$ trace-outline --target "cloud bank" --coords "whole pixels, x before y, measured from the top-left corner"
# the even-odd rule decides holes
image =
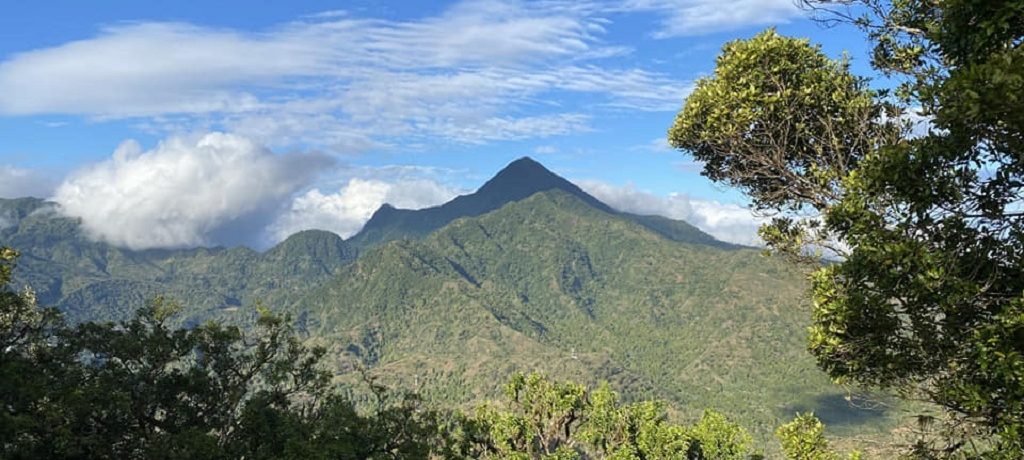
[[[308,184],[317,173],[333,163],[328,157],[309,154],[277,155],[246,138],[225,133],[211,133],[202,136],[168,138],[152,150],[144,151],[133,141],[124,142],[108,160],[84,168],[72,174],[59,185],[52,199],[58,203],[64,213],[81,219],[83,227],[92,237],[132,249],[197,246],[215,244],[253,244],[265,224],[289,202],[294,193]]]
[[[584,180],[575,182],[585,191],[617,210],[644,215],[659,215],[688,222],[722,241],[751,246],[764,245],[757,235],[757,231],[763,220],[753,215],[749,209],[733,204],[725,204],[714,201],[695,199],[683,194],[674,193],[667,196],[660,196],[638,189],[634,185],[616,186],[599,181]]]
[[[32,197],[42,198],[50,195],[56,185],[55,181],[49,177],[35,170],[20,168],[8,165],[0,165],[0,198],[9,198]]]

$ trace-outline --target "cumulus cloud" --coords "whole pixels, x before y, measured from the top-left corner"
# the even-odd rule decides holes
[[[88,166],[72,174],[59,185],[53,197],[64,213],[82,219],[83,228],[94,238],[134,249],[244,243],[254,244],[265,225],[280,208],[287,204],[295,192],[308,185],[318,172],[333,163],[328,157],[312,154],[278,155],[244,137],[221,133],[211,133],[200,136],[168,138],[152,150],[143,151],[135,141],[124,142],[108,160]]]
[[[319,229],[332,231],[346,238],[358,232],[377,209],[385,203],[404,209],[419,209],[444,203],[458,195],[460,191],[428,179],[415,179],[389,182],[381,180],[353,178],[337,192],[326,194],[318,189],[313,189],[299,196],[293,201],[289,210],[281,215],[272,226],[272,233],[277,240],[282,240],[295,232],[307,229]]]
[[[662,15],[661,28],[653,34],[656,38],[697,35],[734,30],[742,27],[772,25],[785,23],[801,14],[794,0],[734,0],[724,4],[719,0],[626,0],[621,7],[628,11],[652,11]]]
[[[666,196],[660,196],[638,189],[634,185],[616,186],[599,181],[584,180],[575,182],[584,190],[613,208],[621,211],[644,215],[658,215],[688,222],[720,240],[733,243],[754,246],[764,244],[757,235],[757,230],[764,221],[753,215],[749,209],[733,204],[726,204],[708,200],[695,199],[685,194],[673,193]]]
[[[0,165],[0,198],[8,198],[35,197],[40,198],[49,196],[52,192],[55,186],[55,181],[47,175],[35,170],[20,168],[8,165]]]
[[[61,113],[100,117],[184,117],[184,123],[207,123],[277,144],[304,143],[348,152],[388,145],[387,138],[423,136],[470,144],[535,136],[542,137],[588,130],[586,118],[548,103],[554,92],[570,92],[587,99],[587,107],[675,112],[690,83],[640,68],[611,66],[606,57],[628,53],[629,49],[604,43],[609,7],[602,2],[545,1],[525,3],[513,1],[477,0],[461,2],[436,16],[404,21],[364,18],[338,12],[307,17],[258,32],[196,26],[183,23],[141,22],[107,27],[94,37],[12,55],[0,64],[0,114],[21,115]]]

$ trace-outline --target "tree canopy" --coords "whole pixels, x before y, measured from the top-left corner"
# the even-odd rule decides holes
[[[1024,48],[1024,4],[1018,1],[807,1],[801,2],[827,24],[853,23],[873,41],[872,64],[889,83],[873,88],[867,79],[851,74],[846,60],[833,60],[807,41],[783,37],[772,30],[725,45],[713,76],[700,80],[669,132],[669,142],[705,163],[704,174],[713,180],[739,187],[750,195],[754,207],[775,217],[760,233],[770,247],[810,266],[814,310],[809,345],[820,366],[837,380],[894,390],[905,396],[930,401],[946,410],[939,436],[923,437],[911,448],[917,455],[1019,458],[1024,454],[1024,277],[1022,255],[1024,160]],[[817,263],[823,255],[834,259],[826,264]]]
[[[139,310],[132,319],[116,323],[86,323],[68,327],[56,310],[39,308],[31,292],[14,292],[8,286],[17,252],[3,247],[0,251],[0,391],[4,396],[0,419],[0,458],[110,458],[114,459],[229,458],[267,459],[274,458],[425,458],[433,448],[436,431],[435,413],[421,409],[415,399],[372,386],[376,403],[364,411],[338,393],[320,364],[324,349],[304,345],[293,332],[289,320],[261,308],[249,329],[210,322],[190,329],[171,328],[166,323],[180,308],[172,301],[158,297]]]

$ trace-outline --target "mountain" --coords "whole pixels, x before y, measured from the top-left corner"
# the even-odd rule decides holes
[[[551,190],[559,190],[576,197],[591,207],[610,214],[619,214],[676,241],[712,245],[728,248],[736,246],[719,241],[688,223],[657,216],[642,216],[626,213],[619,213],[567,180],[555,174],[531,158],[523,157],[509,164],[475,192],[471,194],[460,196],[447,203],[434,207],[417,210],[398,209],[386,203],[374,213],[361,230],[347,241],[355,248],[364,249],[392,240],[421,238],[459,218],[478,216],[495,210],[507,204],[524,199],[536,193]]]
[[[526,156],[509,164],[473,194],[461,196],[441,206],[419,210],[400,210],[384,204],[357,235],[347,241],[330,232],[314,230],[301,231],[263,253],[243,247],[225,248],[159,249],[132,251],[89,238],[78,220],[61,215],[54,204],[36,198],[0,199],[0,243],[17,248],[22,254],[16,280],[35,289],[41,303],[60,307],[72,321],[109,320],[127,317],[147,299],[163,293],[184,303],[183,324],[192,324],[209,319],[241,322],[250,311],[238,308],[258,300],[278,306],[294,302],[295,293],[313,288],[356,258],[358,251],[392,240],[421,238],[459,218],[479,216],[546,190],[561,190],[600,212],[629,218],[672,240],[730,248],[736,247],[719,241],[687,223],[656,216],[641,216],[618,212]]]
[[[238,307],[260,300],[270,304],[284,304],[298,292],[325,279],[340,267],[354,260],[355,252],[338,235],[325,231],[311,230],[297,233],[266,252],[261,253],[244,247],[228,248],[160,249],[137,251],[120,248],[88,238],[78,220],[58,214],[54,204],[34,197],[0,201],[0,244],[14,247],[21,252],[15,282],[30,286],[35,290],[41,304],[57,306],[73,321],[122,319],[129,316],[148,299],[160,294],[166,294],[182,302],[185,309],[180,322],[191,325],[209,319],[240,321],[252,312]]]
[[[591,383],[606,379],[627,399],[662,398],[670,402],[674,417],[693,418],[705,407],[720,409],[745,425],[770,446],[772,429],[798,411],[815,411],[837,434],[868,437],[893,427],[895,411],[853,409],[847,401],[848,394],[818,371],[804,346],[809,314],[803,295],[806,281],[782,261],[761,256],[758,250],[723,243],[682,221],[617,212],[527,157],[511,163],[477,191],[437,207],[414,211],[383,206],[357,235],[346,242],[332,232],[302,231],[262,253],[245,248],[209,248],[133,251],[90,240],[77,220],[60,215],[51,203],[36,199],[0,200],[0,243],[21,250],[17,279],[37,289],[42,304],[59,306],[74,321],[124,318],[154,294],[168,294],[186,305],[178,320],[186,326],[210,319],[246,324],[257,301],[290,314],[308,341],[329,347],[327,359],[340,383],[356,380],[360,365],[387,382],[418,389],[430,405],[468,405],[496,396],[512,371],[541,370],[555,377]]]
[[[629,218],[595,206],[571,192],[550,189],[476,217],[458,219],[419,240],[396,240],[370,249],[296,304],[306,314],[308,331],[331,348],[330,355],[340,370],[359,363],[398,385],[419,388],[428,401],[462,404],[494,396],[512,371],[541,370],[553,376],[592,383],[606,379],[629,398],[666,398],[683,416],[693,416],[706,406],[724,410],[763,437],[795,411],[813,411],[834,429],[861,435],[891,426],[886,412],[851,409],[841,388],[833,386],[815,366],[803,343],[809,318],[802,277],[782,261],[764,257],[754,249],[724,250],[715,246],[677,243]]]

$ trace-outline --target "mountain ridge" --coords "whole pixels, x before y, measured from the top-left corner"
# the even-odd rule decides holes
[[[737,248],[741,246],[720,241],[689,223],[660,216],[647,216],[618,211],[589,194],[573,183],[556,174],[528,156],[524,156],[508,164],[473,193],[459,196],[442,205],[416,210],[400,209],[386,203],[379,207],[364,225],[362,229],[346,241],[359,250],[364,250],[375,245],[397,239],[419,239],[460,217],[474,217],[493,211],[509,203],[527,198],[536,193],[551,190],[561,190],[578,198],[585,203],[603,212],[624,216],[652,229],[667,238],[684,243],[709,244],[728,249]]]
[[[396,239],[420,238],[458,218],[477,216],[493,211],[506,204],[524,199],[536,193],[548,190],[561,190],[577,197],[589,205],[606,213],[622,215],[645,226],[669,239],[683,243],[706,244],[728,249],[744,247],[721,241],[684,221],[657,215],[642,215],[616,210],[586,192],[574,183],[563,178],[527,155],[512,161],[472,193],[458,196],[443,204],[415,210],[397,208],[389,203],[382,204],[371,216],[359,231],[343,242],[349,246],[343,252],[364,250],[371,246]],[[48,207],[56,207],[55,203],[40,198],[25,197],[12,199],[0,199],[0,237],[3,230],[10,227],[32,214]],[[157,257],[169,252],[201,249],[210,250],[230,250],[236,247],[216,246],[201,246],[175,249],[159,248],[132,251]],[[265,250],[256,252],[269,253],[288,242],[292,237],[310,230],[334,233],[327,230],[308,229],[297,232]],[[80,229],[69,229],[67,236],[82,237]],[[73,217],[67,222],[78,222]],[[73,228],[78,224],[66,224]]]
[[[354,260],[370,247],[401,239],[421,239],[456,220],[479,216],[545,191],[560,190],[600,213],[629,219],[672,241],[729,249],[741,248],[718,240],[687,223],[658,216],[643,216],[616,211],[527,156],[510,163],[475,191],[438,206],[421,210],[401,210],[387,204],[381,206],[360,233],[347,240],[326,230],[306,230],[297,232],[262,253],[244,246],[233,247],[157,248],[133,251],[96,240],[85,232],[79,219],[60,214],[55,203],[36,198],[0,199],[0,244],[13,246],[23,252],[17,282],[34,287],[42,303],[59,306],[74,321],[128,317],[141,300],[164,292],[186,302],[187,324],[212,318],[232,322],[236,320],[238,306],[257,299],[289,303],[283,287],[293,290],[328,279],[335,271]]]
[[[0,226],[0,245],[10,245],[22,253],[14,276],[17,284],[31,286],[36,292],[41,304],[55,306],[64,311],[72,322],[92,320],[115,320],[127,318],[148,299],[159,294],[167,294],[184,303],[182,323],[193,324],[210,319],[239,323],[243,318],[237,312],[239,307],[259,300],[284,303],[301,285],[318,282],[355,257],[355,252],[336,234],[319,230],[298,232],[266,251],[259,252],[244,246],[228,247],[130,250],[92,239],[85,233],[77,219],[46,211],[55,205],[43,199],[0,200],[0,218],[5,219],[5,225]]]

